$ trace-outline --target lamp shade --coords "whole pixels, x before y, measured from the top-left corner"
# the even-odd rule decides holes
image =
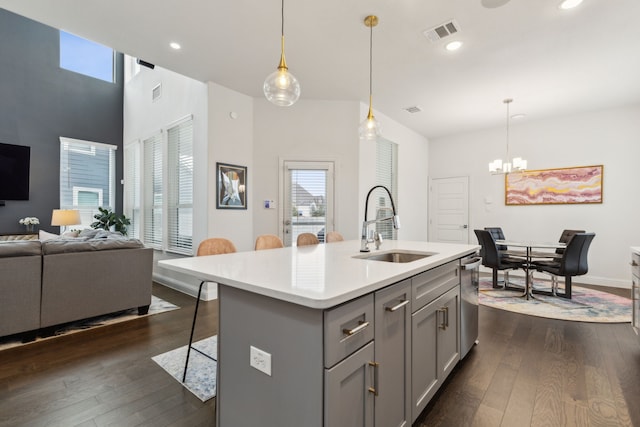
[[[60,209],[54,209],[52,213],[51,226],[63,226],[76,225],[81,223],[80,215],[79,210],[69,209],[70,210]]]

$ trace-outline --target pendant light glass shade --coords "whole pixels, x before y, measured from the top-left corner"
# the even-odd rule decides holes
[[[381,136],[382,131],[381,126],[374,116],[372,108],[372,35],[373,27],[377,25],[379,21],[378,16],[371,15],[364,18],[364,25],[370,28],[370,47],[369,88],[369,107],[368,114],[364,121],[359,125],[359,133],[361,139],[374,140]]]
[[[493,174],[507,174],[513,171],[525,171],[527,168],[527,161],[520,157],[516,157],[509,161],[509,123],[510,119],[509,110],[509,104],[514,100],[510,99],[506,99],[503,101],[507,106],[506,129],[506,160],[504,163],[501,159],[497,159],[489,163],[489,171]]]
[[[267,76],[263,85],[263,89],[266,99],[278,106],[288,106],[292,105],[299,99],[301,91],[299,81],[288,70],[285,58],[285,51],[284,46],[285,42],[284,33],[284,0],[281,1],[281,55],[280,62],[276,71]]]

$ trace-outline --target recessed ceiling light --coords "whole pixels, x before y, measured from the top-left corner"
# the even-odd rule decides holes
[[[447,43],[445,47],[448,51],[455,51],[459,49],[463,44],[461,41],[454,41]]]
[[[171,42],[170,45],[171,48],[177,50],[181,49],[181,45],[179,43],[175,42]]]
[[[578,5],[582,3],[583,0],[563,0],[559,7],[564,10],[571,9],[578,6]]]
[[[523,113],[517,113],[519,114],[515,114],[511,116],[511,119],[521,119],[525,117],[527,115]]]

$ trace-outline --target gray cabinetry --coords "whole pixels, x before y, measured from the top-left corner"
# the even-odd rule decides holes
[[[375,416],[376,426],[386,426],[391,427],[410,426],[411,422],[410,388],[411,378],[411,280],[409,279],[386,288],[375,293],[375,357],[376,381]]]
[[[437,282],[433,285],[440,292],[431,294],[430,302],[423,299],[421,308],[412,314],[412,386],[411,392],[412,414],[412,423],[418,417],[460,358],[459,335],[459,302],[460,297],[459,280],[451,280],[452,276],[459,278],[457,273],[452,273],[454,266],[457,272],[457,265],[451,263],[443,266],[440,272],[447,272],[443,275],[438,273],[431,277]],[[414,291],[417,286],[425,289],[429,288],[423,277],[417,276],[414,279]],[[446,287],[441,285],[447,283]]]
[[[325,370],[324,411],[325,426],[365,427],[374,426],[374,374],[372,362],[374,358],[374,345],[372,341],[364,347],[333,367]]]
[[[640,336],[640,253],[633,252],[632,255],[632,288],[631,292],[632,302],[632,326],[636,334]]]

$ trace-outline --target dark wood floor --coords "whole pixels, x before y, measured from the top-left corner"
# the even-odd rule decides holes
[[[640,345],[629,324],[593,324],[550,320],[516,314],[480,306],[480,344],[459,364],[415,425],[421,427],[441,425],[446,426],[625,426],[640,425]],[[154,284],[154,294],[179,305],[182,309],[92,331],[88,331],[0,353],[0,426],[201,426],[215,426],[215,399],[202,403],[154,363],[150,357],[186,344],[195,299]],[[199,340],[217,332],[217,305],[215,301],[202,304],[196,336]]]

